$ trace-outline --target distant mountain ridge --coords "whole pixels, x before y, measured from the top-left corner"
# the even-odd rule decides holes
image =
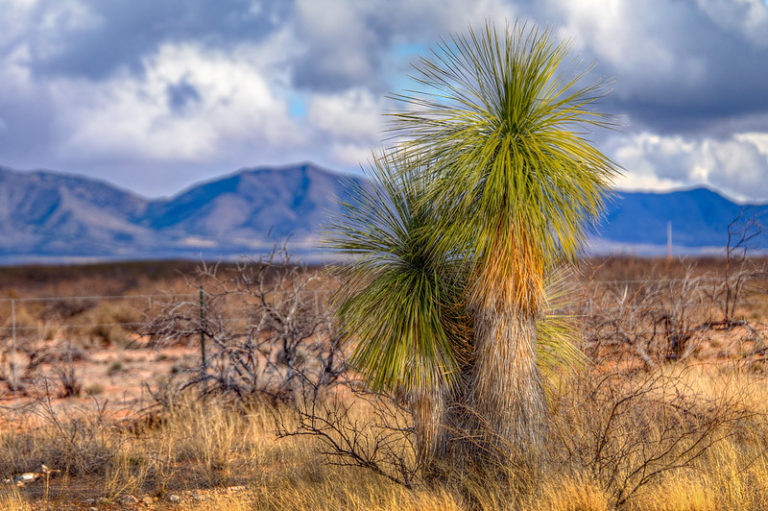
[[[6,257],[19,255],[50,254],[66,256],[89,255],[106,255],[113,250],[120,251],[125,243],[149,243],[154,234],[139,224],[147,209],[148,200],[104,182],[83,177],[44,171],[19,172],[0,167],[0,255]]]
[[[598,235],[602,240],[627,245],[630,250],[632,246],[644,246],[647,254],[650,246],[667,247],[667,223],[671,222],[673,246],[680,252],[697,252],[690,249],[709,249],[714,253],[728,243],[728,225],[742,213],[747,217],[754,215],[767,220],[768,204],[738,204],[707,188],[701,187],[668,192],[617,192],[615,197],[609,201],[605,217],[599,226]],[[752,247],[761,249],[768,248],[768,238],[761,236],[753,240]]]
[[[166,201],[155,201],[150,204],[144,222],[151,228],[182,235],[189,234],[223,242],[234,237],[254,240],[263,238],[269,232],[279,238],[291,236],[301,239],[316,237],[329,213],[338,211],[337,198],[347,194],[351,183],[360,182],[360,178],[336,174],[308,163],[297,166],[279,169],[269,168],[245,169],[234,174],[195,186]]]
[[[229,258],[262,254],[278,241],[290,236],[291,247],[299,257],[316,258],[322,255],[318,244],[322,229],[331,215],[339,210],[338,197],[348,198],[353,186],[365,183],[364,178],[341,175],[309,163],[288,166],[249,168],[193,186],[168,199],[151,200],[96,179],[50,171],[17,171],[0,166],[0,262],[9,263],[118,259],[183,258]],[[651,254],[659,252],[666,243],[667,222],[672,221],[674,243],[678,250],[689,252],[724,246],[727,239],[727,224],[741,212],[741,207],[707,188],[665,193],[639,193],[619,192],[611,201],[593,243],[594,250],[633,252]],[[759,215],[768,211],[768,206],[760,205],[753,208]]]
[[[308,163],[282,168],[247,168],[226,176],[196,185],[168,199],[150,200],[99,180],[49,171],[17,171],[0,166],[0,262],[48,261],[90,259],[177,258],[225,258],[261,253],[288,236],[298,254],[312,252],[326,219],[339,209],[336,197],[343,197],[360,178],[333,173]]]

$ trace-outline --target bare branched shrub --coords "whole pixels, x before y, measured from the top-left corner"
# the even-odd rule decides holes
[[[588,298],[583,301],[581,314],[585,317],[586,349],[592,359],[596,361],[607,359],[615,362],[630,359],[640,360],[646,367],[653,367],[665,360],[681,360],[690,356],[697,346],[697,334],[708,327],[700,320],[704,298],[701,277],[696,276],[693,267],[688,267],[683,278],[679,279],[642,281],[627,283],[613,283],[606,286],[598,283],[591,283]]]
[[[200,342],[201,334],[207,343],[205,364],[183,373],[185,380],[176,386],[172,383],[163,386],[164,391],[151,393],[166,410],[171,408],[175,399],[173,389],[197,388],[208,394],[214,392],[227,394],[245,400],[265,398],[276,406],[271,408],[279,437],[311,437],[317,440],[320,452],[331,465],[362,467],[408,488],[413,487],[419,470],[411,415],[407,407],[394,396],[370,392],[363,383],[350,377],[330,301],[329,276],[292,264],[285,251],[276,251],[268,258],[252,264],[241,264],[225,272],[217,266],[202,265],[188,286],[199,293],[181,297],[171,297],[149,321],[145,329],[155,342]]]
[[[78,397],[82,394],[83,386],[77,374],[73,364],[67,364],[63,366],[55,368],[55,370],[60,386],[58,397],[63,398]]]
[[[187,379],[182,387],[197,386],[208,392],[222,392],[243,399],[258,397],[281,401],[292,400],[296,391],[301,389],[305,380],[321,386],[333,383],[344,370],[344,359],[332,312],[328,304],[332,290],[327,289],[328,281],[318,272],[292,264],[286,251],[276,251],[266,259],[251,264],[241,264],[224,272],[217,266],[202,265],[195,276],[189,280],[189,287],[200,292],[183,297],[173,297],[147,323],[145,331],[156,342],[202,342],[200,355],[205,357],[198,368],[184,373]]]
[[[553,403],[552,433],[554,459],[578,473],[587,472],[611,495],[615,506],[622,506],[641,490],[667,472],[690,466],[717,443],[737,434],[739,430],[754,414],[746,409],[735,394],[707,398],[686,383],[685,372],[690,368],[672,372],[639,370],[626,373],[612,371],[584,375],[569,383],[569,391],[558,396]]]
[[[669,360],[682,361],[696,356],[704,341],[711,340],[714,334],[726,330],[741,329],[746,337],[756,341],[758,346],[764,346],[762,330],[748,320],[725,316],[720,311],[733,309],[733,300],[740,304],[744,299],[747,283],[758,275],[754,269],[735,275],[718,277],[710,274],[697,274],[695,266],[688,265],[682,278],[673,279],[610,283],[591,282],[584,300],[579,304],[578,313],[583,317],[585,351],[593,361],[634,365],[638,362],[649,369]],[[726,279],[737,281],[738,291],[727,292]]]
[[[630,291],[629,285],[618,288],[602,289],[592,284],[582,305],[581,315],[585,318],[585,339],[586,351],[592,360],[598,361],[607,358],[619,360],[635,355],[645,364],[651,366],[656,364],[648,351],[654,337],[654,331],[640,330],[637,325],[648,316],[648,312],[643,305],[646,298],[643,288],[635,288]]]
[[[718,278],[712,279],[711,284],[708,289],[710,299],[714,307],[719,310],[721,317],[713,320],[713,324],[723,327],[733,326],[745,322],[736,320],[737,309],[742,305],[745,297],[752,289],[756,280],[766,275],[766,269],[763,261],[752,258],[749,253],[757,239],[763,235],[763,229],[762,218],[756,213],[750,213],[749,209],[745,208],[741,210],[738,216],[727,226],[727,241],[724,267]]]
[[[584,317],[585,349],[594,362],[641,364],[650,369],[667,360],[684,360],[696,355],[703,341],[711,340],[714,333],[739,329],[743,332],[741,339],[750,339],[755,346],[753,354],[766,351],[763,329],[749,321],[743,313],[748,299],[765,293],[760,287],[767,273],[764,260],[751,257],[749,251],[763,231],[759,217],[744,210],[728,226],[725,264],[718,270],[703,272],[693,264],[685,264],[682,274],[676,277],[649,275],[647,279],[603,282],[593,279],[586,282],[584,295],[575,313]]]
[[[300,399],[293,410],[277,414],[278,436],[284,438],[295,436],[309,436],[319,441],[320,451],[330,465],[361,467],[408,488],[414,488],[420,470],[410,410],[393,396],[369,391],[361,382],[345,381],[329,393],[315,386],[300,394]]]
[[[60,387],[58,396],[62,398],[78,397],[82,394],[83,388],[82,382],[78,374],[74,363],[75,359],[73,355],[73,350],[70,345],[60,363],[54,366],[54,372],[58,380]]]
[[[113,456],[113,439],[112,430],[104,423],[104,417],[106,402],[99,403],[94,400],[95,407],[87,412],[59,407],[51,400],[54,389],[48,380],[44,380],[43,385],[46,389],[46,395],[30,404],[23,414],[34,414],[38,420],[34,421],[38,426],[17,432],[7,431],[3,436],[3,448],[0,452],[0,465],[6,475],[38,469],[41,462],[65,474],[74,475],[100,474],[111,463]]]

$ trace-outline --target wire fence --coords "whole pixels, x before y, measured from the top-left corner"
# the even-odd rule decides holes
[[[25,321],[20,320],[20,313],[27,310],[37,304],[41,305],[52,304],[64,305],[69,304],[83,306],[83,311],[94,309],[104,302],[120,303],[126,309],[146,316],[161,307],[173,303],[197,304],[201,296],[212,296],[203,291],[203,295],[196,293],[165,294],[95,295],[74,295],[27,297],[0,297],[0,337],[13,340],[28,332],[39,332],[42,328],[51,327],[58,331],[119,327],[130,329],[136,329],[145,325],[147,321],[102,321],[72,322],[56,316],[56,310],[46,319],[36,321],[34,326]],[[595,291],[587,288],[591,285],[608,290],[628,285],[669,284],[682,284],[689,281],[683,278],[671,278],[669,279],[641,279],[591,280],[583,282],[585,291]],[[334,292],[330,290],[303,290],[298,292],[314,303],[316,308],[327,302]],[[752,306],[768,302],[768,287],[765,293],[752,290],[748,294],[750,299],[742,298],[741,305]],[[251,316],[219,316],[216,320],[233,322],[252,320]],[[723,279],[711,278],[696,278],[697,283],[718,285],[723,283]],[[702,299],[676,301],[680,305],[702,305]],[[200,301],[199,306],[204,317],[204,301]],[[71,316],[83,315],[78,313]]]
[[[4,344],[11,373],[10,377],[13,390],[18,388],[18,370],[17,355],[20,343],[34,336],[49,335],[63,336],[114,328],[139,334],[151,316],[166,306],[180,304],[192,309],[199,308],[201,364],[206,364],[204,326],[206,321],[207,305],[211,299],[222,298],[221,294],[207,293],[202,287],[198,293],[157,293],[114,295],[25,296],[0,298],[0,341]],[[722,278],[700,276],[690,278],[630,279],[602,280],[598,279],[577,280],[576,285],[580,285],[586,296],[590,294],[595,295],[598,289],[609,293],[630,286],[680,286],[694,281],[701,285],[722,286],[727,281]],[[218,314],[214,319],[221,324],[239,325],[247,330],[247,324],[255,318],[243,313],[243,308],[230,307],[229,314]],[[105,303],[119,305],[125,316],[133,315],[133,319],[103,319],[105,316],[83,317],[88,311],[94,310]],[[329,302],[334,291],[326,289],[302,290],[295,292],[314,303],[315,313]],[[768,289],[754,289],[745,292],[739,303],[744,307],[756,307],[768,304]],[[705,300],[700,295],[685,299],[676,298],[675,307],[699,307],[712,306],[711,301]],[[30,309],[39,315],[30,319]],[[227,298],[238,299],[237,293]]]
[[[7,362],[10,367],[10,384],[14,394],[19,384],[19,371],[18,354],[23,343],[33,338],[72,336],[79,334],[86,335],[115,328],[141,335],[154,315],[160,314],[164,307],[181,306],[199,310],[190,317],[196,316],[200,326],[202,366],[206,364],[204,328],[209,300],[223,297],[238,298],[238,294],[209,294],[202,287],[198,293],[168,293],[109,295],[95,295],[24,296],[0,298],[0,341],[4,346]],[[229,307],[229,314],[216,314],[215,321],[221,325],[246,325],[255,318],[243,313],[243,307]],[[331,296],[332,291],[323,289],[297,291],[302,299],[313,305],[316,313]],[[117,316],[132,316],[137,319],[128,320],[102,319],[115,312],[107,311],[102,315],[92,313],[106,303],[117,305],[120,311]]]

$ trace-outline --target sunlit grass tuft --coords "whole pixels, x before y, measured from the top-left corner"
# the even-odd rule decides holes
[[[8,486],[0,488],[0,508],[4,511],[32,511],[32,507],[28,501],[22,496],[14,486],[6,487]]]
[[[291,437],[277,440],[273,412],[264,405],[245,410],[212,400],[204,403],[192,399],[180,401],[153,420],[128,426],[98,420],[98,415],[87,409],[28,423],[28,427],[0,433],[0,464],[3,478],[11,478],[15,473],[37,470],[41,461],[63,473],[52,476],[49,505],[80,504],[87,498],[106,498],[109,505],[120,505],[124,496],[155,498],[158,509],[211,510],[322,510],[459,510],[479,509],[489,511],[540,509],[552,511],[606,511],[615,509],[616,488],[604,474],[597,477],[588,464],[576,463],[577,452],[569,454],[559,444],[537,478],[513,489],[504,478],[457,476],[448,483],[417,483],[412,491],[364,469],[329,465],[320,451],[327,447],[310,437]],[[768,510],[768,421],[758,412],[725,423],[716,442],[699,457],[681,467],[672,467],[647,483],[620,508],[635,511],[704,511],[724,509]],[[768,399],[768,388],[759,375],[717,365],[700,365],[687,368],[669,367],[657,370],[682,387],[698,394],[702,400],[698,414],[715,413],[707,405],[734,398],[751,411],[762,412]],[[557,420],[550,432],[550,442],[556,442],[559,434],[569,436],[580,449],[588,447],[590,428],[601,424],[609,410],[584,406],[566,408],[568,401],[561,396],[553,412]],[[0,487],[0,509],[25,510],[46,507],[41,481],[19,488],[9,484]],[[661,417],[640,409],[632,416],[635,430],[621,429],[622,435],[655,434],[657,425],[644,422],[648,417]],[[564,385],[561,391],[566,396],[579,392],[579,387]],[[585,403],[589,395],[573,395],[570,402]],[[610,450],[605,456],[623,456],[618,450]],[[168,499],[172,494],[181,498],[175,505]],[[639,382],[643,372],[627,377]],[[665,420],[679,420],[671,414]]]

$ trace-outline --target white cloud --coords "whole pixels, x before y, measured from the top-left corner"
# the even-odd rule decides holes
[[[412,34],[418,34],[423,38],[438,39],[452,33],[463,32],[470,26],[476,26],[486,21],[490,21],[502,25],[508,22],[512,23],[520,13],[519,8],[512,3],[501,0],[477,0],[469,3],[464,0],[427,0],[421,1],[399,0],[397,7],[387,14],[393,17],[392,26],[397,32]]]
[[[370,146],[340,142],[336,142],[331,146],[330,154],[337,162],[354,169],[358,168],[369,163],[372,159],[373,149],[377,146]]]
[[[385,55],[393,45],[403,42],[415,42],[431,45],[441,38],[458,31],[464,31],[470,24],[477,25],[487,20],[502,23],[513,20],[516,10],[505,0],[479,0],[472,2],[461,0],[371,0],[363,2],[355,0],[299,0],[296,4],[296,16],[295,23],[296,37],[302,41],[304,53],[294,64],[294,75],[297,86],[308,89],[329,91],[344,90],[361,86],[380,87],[383,82],[382,72]]]
[[[359,143],[375,144],[381,139],[383,99],[374,97],[369,91],[358,89],[339,94],[316,94],[312,96],[308,106],[308,118],[311,123],[332,138]]]
[[[624,0],[550,0],[550,9],[563,21],[558,33],[562,38],[573,42],[576,50],[594,56],[601,65],[617,75],[617,93],[628,95],[647,87],[655,88],[674,75],[678,88],[692,86],[703,79],[707,71],[707,61],[692,48],[681,52],[674,42],[679,42],[681,21],[690,14],[689,9],[661,0],[648,0],[640,2]]]
[[[192,44],[167,44],[144,60],[144,73],[134,74],[124,71],[105,82],[92,82],[85,80],[61,80],[53,86],[61,114],[59,128],[64,135],[59,146],[61,157],[68,158],[141,157],[160,160],[211,160],[243,144],[262,145],[287,148],[302,143],[301,132],[290,118],[286,104],[270,83],[251,63],[253,57],[245,47],[228,54],[208,50]],[[169,88],[183,82],[196,91],[195,100],[181,111],[174,110],[169,99]]]
[[[32,17],[32,12],[39,0],[4,0],[0,13],[0,27],[2,27],[2,31],[0,31],[0,50],[5,46],[10,44],[18,38],[23,37],[30,28]]]
[[[768,133],[754,132],[738,133],[733,137],[740,142],[747,142],[751,144],[762,154],[768,157]]]
[[[382,114],[384,107],[384,100],[363,89],[359,89],[335,94],[316,94],[312,96],[308,105],[307,116],[308,121],[317,131],[318,141],[329,145],[331,156],[344,165],[355,166],[368,160],[373,149],[380,145],[383,133]]]
[[[693,185],[705,185],[724,191],[732,197],[743,200],[764,200],[768,195],[768,133],[749,133],[737,134],[725,139],[684,137],[680,136],[661,136],[649,133],[641,133],[621,138],[613,151],[614,157],[628,172],[614,183],[619,188],[631,190],[643,189],[660,190]]]

